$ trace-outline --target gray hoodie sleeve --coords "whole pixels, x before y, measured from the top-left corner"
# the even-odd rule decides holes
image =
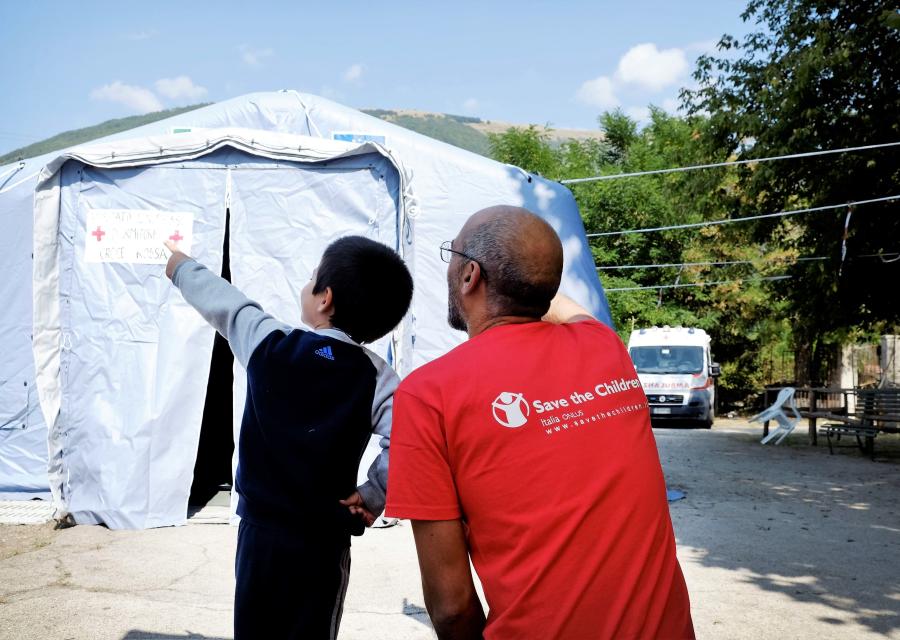
[[[229,342],[230,348],[241,365],[246,368],[253,352],[266,336],[278,329],[288,334],[293,328],[277,320],[263,311],[259,304],[246,297],[242,292],[225,280],[215,275],[204,266],[191,258],[178,264],[173,274],[172,281],[187,302]]]
[[[392,415],[393,395],[399,383],[399,378],[394,370],[382,359],[366,349],[367,354],[377,370],[376,387],[372,410],[373,433],[380,436],[379,445],[382,450],[368,470],[368,481],[357,488],[369,511],[378,516],[384,511],[386,496]]]

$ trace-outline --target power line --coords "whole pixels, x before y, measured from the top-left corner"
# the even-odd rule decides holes
[[[900,142],[887,143],[808,152],[752,159],[732,161],[655,170],[605,175],[582,178],[559,180],[563,185],[617,179],[621,178],[684,172],[694,170],[781,160],[809,157],[824,155],[859,151],[896,146],[900,146]]]
[[[615,292],[654,289],[652,290],[677,288],[710,286],[733,283],[753,282],[783,280],[793,278],[789,275],[773,276],[748,279],[725,280],[694,283],[687,283],[667,285],[628,287],[603,289],[605,293]]]
[[[715,266],[745,264],[758,264],[761,260],[735,260],[731,261],[708,261],[696,262],[662,263],[624,265],[614,265],[596,266],[596,270],[621,270],[636,269],[667,268],[697,266]],[[883,252],[874,254],[863,254],[855,256],[850,256],[850,259],[859,258],[879,258],[886,262],[900,261],[900,252]],[[788,261],[797,262],[829,260],[827,256],[821,257],[804,257],[762,258],[763,266],[767,262],[783,262]]]
[[[737,260],[733,261],[686,262],[682,263],[667,263],[631,265],[597,266],[597,270],[614,270],[625,269],[658,268],[696,266],[713,266],[743,264],[755,264],[760,261],[748,260]],[[827,257],[803,257],[797,258],[786,257],[782,258],[773,258],[768,260],[774,262],[793,261],[797,262],[804,261],[812,261],[827,260]]]
[[[900,194],[884,197],[833,205],[828,205],[783,211],[739,218],[730,218],[718,220],[650,228],[605,232],[586,234],[587,238],[651,232],[669,230],[702,227],[761,219],[794,215],[804,213],[835,209],[894,200],[900,198]]]
[[[894,262],[900,260],[900,252],[881,252],[874,254],[868,254],[857,256],[864,258],[878,258],[882,260],[882,262],[889,263]]]

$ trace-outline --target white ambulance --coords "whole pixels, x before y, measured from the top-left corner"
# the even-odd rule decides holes
[[[706,428],[711,428],[714,418],[715,396],[715,378],[720,374],[720,366],[711,359],[709,335],[702,329],[664,326],[641,329],[632,331],[628,345],[629,352],[648,400],[652,421],[657,425],[664,420],[696,423]]]

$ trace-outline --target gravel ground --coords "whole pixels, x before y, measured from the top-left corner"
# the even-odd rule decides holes
[[[681,559],[691,595],[695,626],[699,637],[736,639],[779,638],[839,639],[900,637],[900,437],[878,437],[875,463],[848,447],[829,456],[826,446],[810,447],[799,428],[782,446],[759,446],[760,429],[739,421],[722,419],[712,430],[655,429],[669,487],[685,491],[686,498],[670,505]],[[56,531],[49,525],[0,525],[0,640],[100,640],[231,639],[232,568],[236,529],[225,525],[192,523],[184,527],[139,531],[111,531],[99,526],[82,526]],[[351,580],[342,627],[341,638],[427,639],[433,637],[424,609],[410,527],[405,522],[393,528],[371,531],[354,543]]]

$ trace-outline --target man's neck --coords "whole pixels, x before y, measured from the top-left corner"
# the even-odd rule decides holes
[[[487,330],[497,326],[513,324],[522,324],[540,321],[540,318],[527,316],[511,315],[505,315],[503,316],[497,316],[479,319],[468,324],[467,331],[469,339],[473,338]]]

